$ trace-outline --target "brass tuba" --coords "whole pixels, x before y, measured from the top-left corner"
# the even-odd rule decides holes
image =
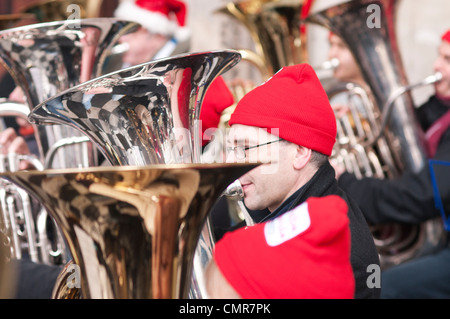
[[[395,33],[395,20],[396,12],[399,1],[393,0],[361,0],[342,3],[309,16],[306,21],[324,26],[342,38],[346,43],[360,67],[363,76],[370,89],[371,101],[378,111],[378,120],[375,130],[371,132],[374,138],[367,138],[370,142],[365,144],[374,146],[381,136],[386,142],[392,155],[392,162],[390,166],[391,177],[405,170],[416,172],[423,168],[426,163],[426,157],[423,144],[423,132],[418,124],[414,114],[412,98],[409,90],[404,90],[408,85],[398,49]],[[402,224],[382,225],[373,225],[372,230],[382,266],[386,268],[400,263],[425,253],[432,247],[436,247],[440,242],[441,236],[437,235],[443,233],[440,220],[433,220],[419,225],[406,225]],[[375,6],[380,14],[379,19],[380,25],[370,27],[367,23],[370,13],[367,9],[369,5]],[[386,171],[381,174],[388,176]],[[366,112],[372,112],[369,107]],[[435,81],[440,78],[436,76]]]
[[[306,44],[302,42],[300,35],[300,16],[303,0],[244,0],[236,2],[230,2],[224,7],[215,12],[230,16],[246,26],[254,42],[255,48],[255,52],[248,50],[241,49],[243,58],[255,64],[265,79],[277,72],[281,67],[305,62],[307,58],[306,49]]]
[[[213,204],[230,183],[258,164],[173,164],[135,167],[102,167],[83,169],[57,169],[40,171],[22,171],[0,175],[21,187],[40,200],[62,228],[76,266],[65,284],[73,288],[80,287],[83,298],[119,299],[128,298],[151,298],[160,299],[187,298],[190,286],[194,255],[202,227]]]

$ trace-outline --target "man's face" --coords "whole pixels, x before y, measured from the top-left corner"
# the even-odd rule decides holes
[[[436,83],[435,86],[436,93],[442,96],[446,97],[450,97],[450,44],[446,41],[442,41],[438,52],[438,56],[435,61],[433,67],[434,71],[442,73],[442,80]]]
[[[119,43],[126,43],[129,47],[127,51],[123,54],[123,63],[129,66],[133,66],[151,61],[155,55],[162,47],[166,43],[167,39],[165,36],[159,34],[155,34],[148,32],[145,28],[141,28],[135,32],[130,33],[123,36],[119,39]]]
[[[285,141],[273,143],[250,149],[245,151],[246,159],[238,158],[233,151],[227,152],[227,162],[262,162],[264,163],[239,178],[241,184],[244,191],[244,201],[247,207],[252,210],[258,210],[268,208],[273,211],[296,190],[294,186],[296,173],[293,167],[292,162],[295,151],[296,145]],[[244,125],[234,124],[228,132],[227,137],[227,147],[233,147],[240,146],[249,147],[273,141],[279,140],[278,136],[268,133],[265,129]]]
[[[357,83],[363,80],[358,66],[352,54],[344,42],[336,35],[332,34],[330,37],[329,59],[337,58],[339,61],[339,65],[334,71],[334,77],[342,81],[356,82]]]

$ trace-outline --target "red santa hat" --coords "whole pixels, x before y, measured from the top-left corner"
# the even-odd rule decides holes
[[[446,31],[441,37],[442,40],[450,43],[450,29]]]
[[[185,26],[186,18],[186,5],[183,1],[177,0],[122,0],[114,13],[117,18],[133,21],[139,23],[151,32],[168,36],[173,37],[179,41],[184,41],[188,39],[190,35],[190,30]]]
[[[234,231],[226,234],[216,245],[214,251],[214,259],[220,271],[229,283],[243,299],[350,299],[354,297],[355,281],[350,259],[351,244],[349,222],[347,215],[348,207],[345,201],[340,197],[333,194],[322,198],[313,197],[294,209],[270,221]]]
[[[337,132],[335,116],[330,104],[326,93],[313,68],[307,64],[299,64],[282,68],[268,80],[245,95],[238,103],[229,121],[229,125],[240,124],[269,129],[278,129],[278,135],[283,139],[314,150],[326,155],[331,155]]]

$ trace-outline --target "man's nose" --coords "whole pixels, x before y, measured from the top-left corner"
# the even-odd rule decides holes
[[[438,57],[433,64],[433,70],[436,72],[441,71],[442,65],[442,58],[440,57]]]

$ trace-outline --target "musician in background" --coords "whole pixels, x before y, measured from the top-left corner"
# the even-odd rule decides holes
[[[379,258],[368,226],[361,212],[355,203],[339,188],[335,179],[335,173],[328,160],[336,139],[336,120],[326,94],[313,69],[307,63],[283,68],[267,81],[246,94],[238,103],[229,120],[231,127],[227,135],[227,162],[259,161],[264,163],[239,178],[244,192],[244,201],[247,208],[252,211],[258,210],[257,222],[264,222],[275,218],[298,206],[311,197],[323,197],[329,195],[338,195],[347,202],[351,233],[351,260],[355,281],[355,298],[378,298],[380,289],[367,287],[367,267],[372,264],[379,265]]]
[[[370,223],[379,224],[395,222],[417,224],[440,216],[440,212],[435,206],[435,201],[429,168],[426,164],[418,173],[406,171],[400,177],[393,180],[383,180],[372,178],[363,178],[359,180],[353,175],[337,169],[338,183],[357,203]],[[410,261],[388,269],[382,273],[382,298],[450,298],[450,250],[447,242],[443,248],[434,254],[414,259]],[[427,145],[428,157],[440,161],[450,162],[450,116],[448,112],[450,105],[450,30],[442,35],[442,41],[439,47],[438,56],[433,65],[434,71],[442,73],[442,80],[435,84],[435,94],[424,104],[416,110],[418,119],[425,133]],[[450,171],[448,167],[442,166],[436,166],[435,172],[442,201],[446,212],[450,212]]]
[[[127,67],[178,54],[188,52],[190,45],[190,31],[186,25],[186,5],[183,1],[175,0],[156,1],[150,0],[122,0],[113,14],[118,18],[136,22],[142,25],[136,32],[130,33],[121,37],[119,41],[127,47],[122,57],[123,67]]]
[[[333,68],[333,78],[340,83],[332,82],[331,85],[343,89],[343,85],[349,83],[353,83],[361,87],[370,95],[370,89],[365,82],[358,65],[355,60],[353,55],[341,38],[330,31],[329,36],[329,49],[328,56],[330,61],[334,59],[338,60],[338,65]],[[337,118],[339,118],[346,114],[349,110],[349,104],[353,103],[364,113],[364,108],[361,104],[361,99],[354,95],[351,95],[346,92],[345,93],[335,94],[330,97],[330,102],[335,112]]]
[[[354,298],[355,283],[350,258],[350,231],[347,213],[348,207],[343,199],[335,195],[318,198],[309,198],[302,204],[274,219],[251,227],[243,228],[227,233],[214,247],[214,257],[205,270],[205,279],[208,297],[213,298],[276,299],[350,299]]]

